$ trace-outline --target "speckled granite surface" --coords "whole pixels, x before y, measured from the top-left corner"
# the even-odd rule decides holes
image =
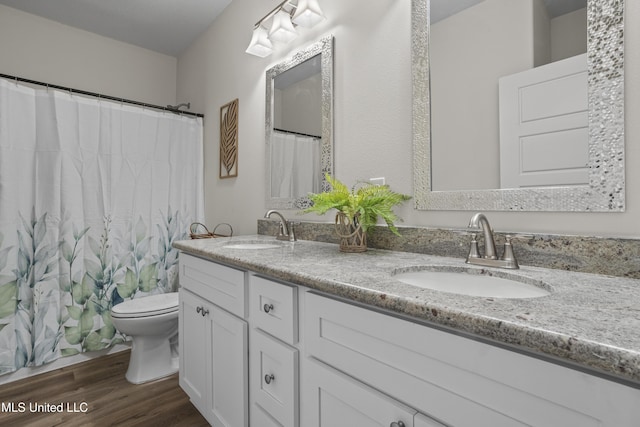
[[[467,266],[462,258],[451,258],[404,252],[373,249],[361,254],[340,253],[336,244],[312,241],[278,242],[271,236],[258,235],[227,238],[194,240],[175,242],[174,247],[191,254],[267,275],[372,306],[378,307],[482,337],[522,349],[556,358],[629,381],[640,387],[640,280],[525,266],[510,272],[530,282],[543,282],[551,291],[551,295],[530,299],[507,299],[465,296],[415,287],[393,279],[394,271],[432,266],[455,269],[463,267],[478,271],[483,267]],[[232,249],[226,246],[230,243],[259,242],[280,243],[279,247],[271,249]],[[490,269],[497,274],[503,270]]]
[[[640,279],[640,239],[605,238],[586,236],[573,236],[498,232],[496,233],[496,246],[501,254],[505,234],[513,235],[513,245],[516,256],[521,265],[525,265]],[[377,226],[368,240],[368,247],[459,258],[465,258],[468,254],[470,237],[466,229],[439,229],[420,227],[400,227],[401,239],[394,235],[384,226]],[[333,224],[317,222],[301,222],[296,225],[296,233],[299,239],[337,243],[338,239],[335,233]],[[258,219],[258,234],[275,235],[278,230],[278,222],[273,220]]]

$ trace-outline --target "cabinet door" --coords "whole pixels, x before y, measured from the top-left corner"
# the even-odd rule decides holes
[[[180,364],[179,383],[196,407],[210,423],[218,427],[248,427],[248,347],[247,322],[181,288],[180,293],[179,334],[180,346]]]
[[[306,409],[303,415],[303,425],[314,427],[350,427],[357,426],[378,427],[401,426],[412,427],[416,411],[349,377],[335,370],[309,358],[305,364],[304,396]]]
[[[207,314],[210,338],[205,340],[209,346],[208,354],[212,355],[209,359],[211,374],[211,380],[208,407],[209,413],[205,416],[215,427],[245,427],[249,425],[248,412],[248,327],[245,321],[213,305],[211,312]]]
[[[299,404],[298,399],[298,350],[283,343],[257,329],[252,329],[251,334],[251,382],[252,416],[260,417],[262,410],[284,427],[298,427]],[[259,418],[252,418],[252,425],[263,426],[257,421]]]
[[[194,405],[203,414],[206,410],[207,378],[211,375],[207,368],[207,360],[205,339],[207,335],[207,320],[200,314],[204,304],[203,300],[181,288],[179,295],[180,300],[179,317],[179,345],[180,349],[179,368],[179,384],[189,397]]]

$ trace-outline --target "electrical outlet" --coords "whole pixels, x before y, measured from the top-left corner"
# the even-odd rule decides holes
[[[385,178],[383,177],[379,177],[375,178],[370,178],[369,180],[371,184],[376,185],[385,185]]]

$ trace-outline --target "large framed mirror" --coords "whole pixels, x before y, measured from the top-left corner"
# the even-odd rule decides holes
[[[418,210],[575,211],[615,212],[625,210],[624,137],[623,0],[416,0],[412,0],[412,31],[414,198]]]
[[[310,206],[309,193],[316,193],[327,190],[329,186],[325,178],[325,174],[333,175],[333,36],[326,36],[309,47],[299,51],[291,57],[269,69],[266,73],[266,181],[266,204],[268,208],[281,209],[303,209]]]

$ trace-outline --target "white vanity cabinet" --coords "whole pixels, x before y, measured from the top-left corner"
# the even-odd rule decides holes
[[[244,318],[246,310],[245,297],[245,272],[190,256],[183,253],[180,257],[180,300],[179,323],[180,365],[179,381],[180,385],[209,423],[216,427],[245,427],[249,426],[248,411],[248,324]]]
[[[309,356],[331,367],[314,376],[326,380],[331,372],[339,371],[422,413],[413,424],[423,426],[442,425],[460,427],[484,425],[495,427],[533,426],[548,427],[586,426],[636,427],[640,419],[640,390],[548,362],[374,310],[307,292],[305,300],[305,349]],[[356,398],[356,392],[351,393],[351,401],[360,402],[373,392],[363,390]],[[318,398],[315,394],[309,400],[313,406]]]
[[[234,427],[473,427],[481,426],[502,427],[528,426],[551,427],[637,427],[640,419],[640,389],[632,387],[478,339],[371,307],[367,307],[288,283],[281,282],[183,254],[180,259],[180,347],[180,385],[212,425]]]

